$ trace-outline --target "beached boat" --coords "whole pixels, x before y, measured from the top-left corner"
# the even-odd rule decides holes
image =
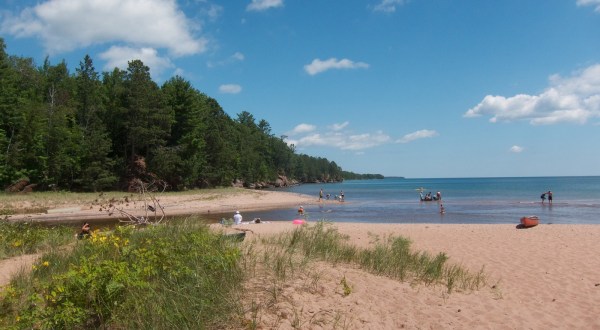
[[[520,220],[520,222],[522,226],[527,228],[529,227],[533,227],[539,224],[539,218],[536,216],[525,216],[527,217],[522,217]]]

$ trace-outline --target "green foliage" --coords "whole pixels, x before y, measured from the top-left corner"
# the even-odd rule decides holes
[[[234,242],[221,239],[220,235],[210,233],[206,227],[185,223],[179,225],[150,227],[143,230],[137,230],[132,227],[118,227],[112,232],[94,232],[90,238],[79,242],[71,252],[46,254],[35,266],[32,273],[26,280],[14,281],[0,295],[0,327],[64,329],[105,328],[212,328],[217,325],[232,321],[231,317],[238,307],[230,298],[239,288],[241,273],[236,265],[241,254]]]
[[[411,251],[409,239],[401,237],[390,237],[383,242],[377,242],[373,247],[361,250],[346,242],[347,237],[337,232],[335,228],[327,227],[325,222],[320,222],[310,227],[304,226],[284,235],[278,237],[269,243],[284,246],[286,252],[300,251],[305,258],[314,259],[320,259],[334,263],[340,262],[357,264],[363,269],[375,274],[382,275],[401,280],[411,280],[429,285],[444,284],[449,293],[457,289],[466,290],[477,289],[485,283],[483,273],[472,274],[458,266],[446,264],[448,257],[443,253],[432,256],[425,252]],[[285,273],[285,269],[278,272]]]
[[[62,245],[73,239],[74,233],[72,229],[64,226],[48,227],[26,222],[19,222],[15,223],[0,221],[0,259],[26,254],[35,253],[48,249],[50,247],[54,247]]]
[[[352,172],[346,171],[342,171],[342,176],[344,180],[359,180],[380,179],[384,179],[384,176],[380,174],[359,174]]]
[[[126,70],[115,69],[110,72],[97,73],[90,55],[85,56],[74,74],[70,73],[65,62],[53,64],[47,58],[39,68],[31,58],[12,57],[5,53],[5,43],[0,37],[0,187],[26,176],[37,185],[37,189],[60,189],[92,191],[126,188],[132,179],[164,180],[170,189],[177,190],[231,185],[234,180],[241,180],[247,185],[261,182],[274,182],[280,174],[302,182],[331,182],[351,178],[336,163],[326,159],[295,153],[295,146],[286,144],[285,137],[275,137],[268,122],[264,119],[258,120],[249,112],[243,111],[234,120],[224,111],[216,100],[202,93],[181,77],[177,76],[168,80],[160,87],[151,79],[150,70],[140,59],[129,62]]]

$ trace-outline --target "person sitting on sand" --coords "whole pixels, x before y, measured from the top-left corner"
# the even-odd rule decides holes
[[[84,223],[79,234],[77,236],[78,239],[81,239],[89,237],[91,233],[91,229],[90,224],[86,222],[87,223]]]
[[[235,224],[238,225],[242,223],[242,216],[239,211],[236,211],[233,217],[234,221]]]

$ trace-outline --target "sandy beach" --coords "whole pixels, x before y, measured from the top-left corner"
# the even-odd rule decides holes
[[[236,211],[250,211],[285,208],[296,209],[301,205],[307,205],[318,202],[318,198],[311,196],[293,193],[273,191],[253,190],[232,188],[225,190],[209,190],[198,193],[162,194],[155,195],[167,216],[203,215],[210,214],[232,214]],[[83,204],[66,201],[61,201],[59,205],[52,200],[40,202],[39,207],[47,208],[47,212],[39,213],[16,214],[8,216],[6,220],[13,221],[65,222],[100,221],[127,219],[118,209],[133,215],[154,215],[145,209],[144,204],[136,195],[127,202],[121,200],[111,203],[107,201],[93,202]],[[10,205],[15,209],[23,208],[28,205]],[[114,204],[117,208],[109,211],[109,204]],[[157,216],[162,215],[157,210]],[[124,197],[129,194],[123,193]]]
[[[306,283],[312,280],[305,274],[299,274],[297,280],[286,283],[277,304],[260,313],[259,329],[290,329],[301,325],[302,329],[520,329],[600,329],[600,225],[556,225],[542,224],[529,229],[516,229],[517,225],[406,224],[333,223],[341,233],[349,235],[350,242],[362,247],[369,246],[376,239],[381,239],[391,235],[408,237],[413,243],[411,248],[432,253],[445,252],[449,258],[449,262],[461,265],[475,273],[483,269],[486,279],[486,285],[477,291],[446,293],[445,287],[403,282],[371,274],[349,265],[332,265],[320,262],[311,265],[314,274],[318,274],[319,281],[314,290],[306,290]],[[160,199],[169,215],[214,212],[227,212],[292,207],[299,205],[318,202],[315,197],[281,192],[246,191],[237,195],[214,197],[175,196]],[[234,231],[242,229],[247,231],[245,245],[258,238],[291,230],[297,227],[290,221],[272,221],[259,224],[244,224],[227,228],[214,224],[216,230]],[[23,215],[12,218],[42,220],[95,218],[107,214],[81,206],[60,205],[70,212]],[[0,280],[6,282],[10,274],[32,261],[28,256],[0,261]],[[345,278],[353,293],[345,296],[341,293],[340,278]],[[249,297],[246,304],[262,297],[258,295]]]
[[[316,314],[343,315],[349,329],[519,329],[600,329],[600,225],[541,225],[528,229],[517,229],[516,225],[392,224],[336,223],[339,232],[349,235],[351,243],[366,247],[375,239],[391,235],[408,237],[413,243],[412,248],[433,253],[445,252],[450,258],[448,262],[459,264],[474,272],[484,269],[487,284],[478,291],[446,293],[444,287],[430,287],[419,284],[413,285],[370,274],[352,267],[321,264],[321,288],[318,294],[311,294],[301,289],[301,281],[285,290],[287,302],[279,306],[282,310],[303,314],[302,320],[314,319]],[[293,229],[293,223],[247,224],[238,227],[252,230],[248,237],[259,237]],[[341,295],[339,282],[343,276],[352,288],[352,294],[345,296]],[[264,316],[265,325],[276,316]],[[321,328],[307,321],[307,328]]]

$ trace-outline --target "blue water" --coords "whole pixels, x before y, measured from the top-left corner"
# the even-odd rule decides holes
[[[345,202],[318,203],[304,206],[308,219],[344,222],[401,223],[478,223],[511,224],[518,223],[520,217],[528,215],[537,215],[543,223],[566,224],[600,224],[600,176],[592,177],[541,177],[519,178],[474,178],[418,179],[388,178],[380,180],[352,180],[341,183],[321,184],[306,184],[277,190],[313,195],[317,201],[319,189],[323,189],[325,194],[338,195],[342,189],[345,195]],[[246,212],[244,216],[245,221],[259,216],[263,220],[290,220],[296,218],[296,209],[292,209],[252,212]],[[423,186],[425,193],[441,191],[445,214],[440,214],[439,202],[419,202],[418,191]],[[540,194],[552,189],[554,200],[553,204],[541,204]]]

